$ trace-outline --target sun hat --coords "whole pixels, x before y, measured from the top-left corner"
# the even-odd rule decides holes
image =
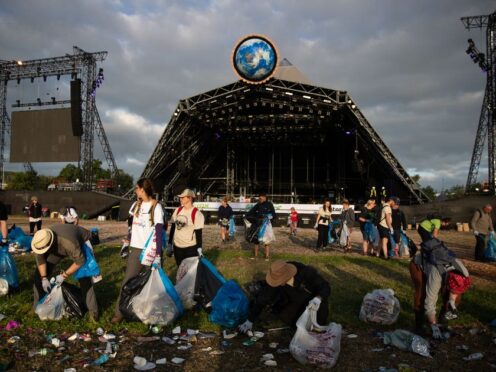
[[[266,282],[272,287],[276,287],[280,286],[284,284],[296,274],[297,269],[294,265],[281,260],[278,260],[271,264],[269,271],[266,276]]]
[[[54,240],[54,233],[49,229],[41,229],[36,232],[33,237],[31,244],[32,251],[36,254],[43,254],[49,250]]]
[[[180,195],[177,196],[180,197],[190,197],[195,198],[196,194],[195,196],[194,190],[193,192],[191,189],[186,188]]]

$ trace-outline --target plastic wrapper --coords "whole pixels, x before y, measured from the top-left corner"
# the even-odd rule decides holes
[[[9,288],[14,289],[19,288],[19,281],[17,269],[15,261],[11,254],[8,251],[8,247],[0,247],[0,278],[4,279],[9,283]]]
[[[92,250],[85,243],[83,246],[83,252],[86,258],[85,262],[74,274],[74,279],[78,279],[100,275],[100,269],[98,264],[95,258]]]
[[[129,320],[139,320],[134,313],[132,307],[132,299],[141,292],[141,291],[146,284],[151,273],[151,268],[147,267],[142,269],[138,275],[130,279],[126,282],[122,288],[121,293],[119,305],[119,309],[125,318]]]
[[[9,285],[7,281],[5,279],[1,278],[0,279],[0,296],[4,296],[8,294],[9,290]]]
[[[290,343],[289,349],[293,357],[301,364],[330,369],[336,365],[340,351],[340,344],[342,332],[341,324],[331,323],[327,326],[322,326],[318,325],[316,319],[317,315],[317,311],[310,306],[308,306],[296,323],[297,329],[295,334]]]
[[[218,324],[227,328],[233,328],[242,323],[247,319],[249,307],[249,302],[246,295],[238,284],[234,280],[229,280],[220,288],[212,302],[212,310],[209,316],[209,320],[216,324]]]
[[[132,310],[136,317],[146,324],[161,325],[168,325],[178,317],[183,311],[179,298],[172,284],[161,268],[152,271],[146,284],[138,295],[134,296],[131,301]]]
[[[347,246],[348,238],[349,234],[349,230],[346,224],[347,223],[343,223],[343,226],[341,230],[339,241],[340,246],[344,247]]]
[[[175,288],[178,294],[185,309],[191,309],[196,305],[196,301],[194,300],[195,292],[195,287],[198,264],[199,264],[199,257],[190,257],[183,260],[180,265],[177,272],[176,277],[176,283]]]
[[[400,304],[398,299],[394,295],[394,291],[391,289],[377,289],[368,293],[364,297],[361,307],[359,317],[364,322],[376,323],[388,325],[392,324],[396,322],[400,312]]]
[[[404,351],[410,351],[415,353],[426,357],[430,357],[429,346],[428,341],[421,337],[406,330],[400,330],[402,329],[391,332],[385,332],[383,336],[384,337],[383,341],[385,345],[391,345],[396,347]]]

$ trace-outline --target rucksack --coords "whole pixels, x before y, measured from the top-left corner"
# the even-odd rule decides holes
[[[198,210],[198,208],[194,207],[193,208],[191,215],[192,222],[194,225],[195,219],[195,217]],[[178,216],[181,211],[182,211],[183,207],[184,206],[182,206],[177,209],[176,217],[177,216]]]
[[[152,204],[149,212],[150,218],[151,226],[154,226],[154,212],[156,205],[157,207],[158,202],[156,199],[152,199]],[[133,217],[136,212],[137,212],[138,206],[138,202],[135,202],[133,212]],[[164,214],[164,219],[163,223],[165,227],[165,212]]]

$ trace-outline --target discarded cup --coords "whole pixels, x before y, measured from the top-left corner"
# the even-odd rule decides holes
[[[166,358],[162,358],[155,361],[157,362],[154,362],[158,365],[165,365],[167,363],[167,359]]]
[[[162,336],[162,342],[163,340],[166,344],[171,345],[175,344],[176,342],[176,341],[168,337],[164,336],[163,338]]]
[[[277,362],[274,360],[266,360],[264,363],[265,366],[274,367],[276,367],[277,366]]]
[[[53,346],[54,345],[57,349],[60,346],[61,342],[58,338],[52,338],[51,342]]]
[[[67,340],[72,341],[74,341],[78,339],[79,338],[79,334],[77,332],[75,333],[69,337],[68,338]]]
[[[147,361],[145,358],[139,356],[135,356],[133,359],[133,364],[134,362],[135,366],[142,366],[146,365]]]
[[[175,358],[172,358],[171,362],[175,364],[182,364],[185,360],[185,359],[177,357],[173,357]]]
[[[175,327],[172,331],[173,334],[180,334],[181,332],[181,328],[182,327],[179,326]]]
[[[259,331],[255,331],[253,334],[253,336],[258,338],[262,338],[264,337],[264,333]]]
[[[103,336],[105,332],[104,331],[103,329],[99,327],[98,329],[97,327],[96,334],[99,336]]]
[[[274,359],[274,355],[272,353],[269,353],[265,354],[262,356],[261,361],[271,360]]]

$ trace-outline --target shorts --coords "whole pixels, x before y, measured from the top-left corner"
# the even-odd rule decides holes
[[[384,227],[380,225],[377,226],[379,233],[379,235],[381,239],[385,238],[389,238],[390,234],[390,230],[389,229]]]

